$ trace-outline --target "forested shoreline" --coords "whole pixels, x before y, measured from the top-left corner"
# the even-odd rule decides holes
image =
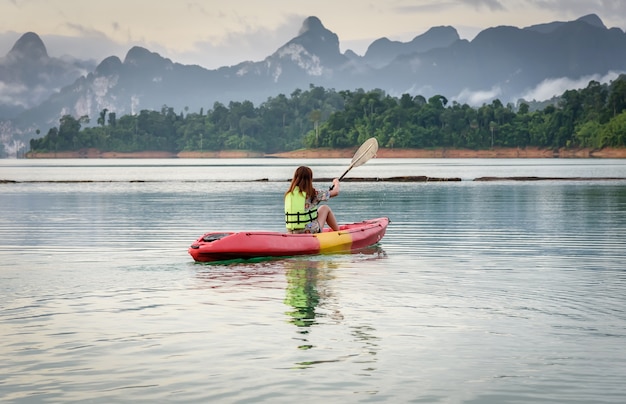
[[[427,98],[405,94],[398,98],[390,96],[381,90],[337,91],[311,85],[307,91],[296,90],[288,97],[281,93],[256,107],[249,101],[231,102],[227,105],[216,103],[208,110],[176,112],[165,104],[160,111],[144,110],[134,115],[117,116],[105,109],[101,111],[94,127],[89,116],[77,118],[67,115],[63,116],[58,127],[50,128],[44,137],[30,140],[30,155],[91,150],[107,153],[133,153],[149,151],[170,154],[216,153],[224,150],[241,151],[263,155],[289,152],[301,149],[350,149],[373,135],[385,149],[453,149],[480,150],[537,148],[546,150],[626,148],[626,75],[608,84],[591,81],[585,89],[566,91],[559,97],[547,103],[523,102],[504,105],[498,99],[476,108],[454,101],[450,102],[442,94]]]

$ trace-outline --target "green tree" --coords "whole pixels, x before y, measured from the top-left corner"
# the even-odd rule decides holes
[[[100,113],[97,122],[98,125],[103,126],[106,124],[106,118],[108,110],[109,109],[104,108]]]
[[[613,118],[605,125],[604,124],[600,131],[600,147],[606,146],[613,147],[623,147],[626,143],[626,110]]]

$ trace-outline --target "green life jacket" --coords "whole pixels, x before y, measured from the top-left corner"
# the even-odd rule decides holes
[[[285,196],[284,204],[285,208],[285,216],[286,228],[289,230],[296,230],[303,229],[307,223],[317,219],[317,207],[305,211],[306,193],[300,191],[298,187],[295,187],[293,191]]]

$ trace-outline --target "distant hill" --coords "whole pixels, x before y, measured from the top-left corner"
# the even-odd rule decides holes
[[[530,30],[545,34],[548,34],[563,26],[567,24],[568,22],[557,21],[548,23],[534,25],[525,28],[526,30]],[[582,17],[577,20],[602,29],[607,29],[607,28],[602,21],[598,16],[594,14],[590,14]]]
[[[37,34],[29,32],[20,37],[5,57],[0,58],[0,115],[0,119],[11,118],[23,111],[36,106],[45,101],[54,93],[60,91],[63,87],[74,83],[78,77],[85,75],[97,67],[95,63],[86,61],[70,60],[49,57],[45,45]]]
[[[36,34],[28,33],[18,40],[13,49],[0,62],[0,139],[8,155],[26,146],[38,128],[44,134],[51,126],[57,126],[61,115],[89,116],[93,125],[102,109],[115,112],[119,116],[144,109],[159,110],[164,104],[178,111],[209,109],[216,103],[250,100],[257,105],[279,94],[290,94],[297,89],[307,89],[311,84],[339,90],[381,89],[394,96],[406,93],[428,97],[439,94],[460,102],[469,102],[474,94],[481,94],[483,103],[498,97],[504,103],[511,102],[548,80],[563,78],[578,79],[594,75],[604,76],[612,72],[626,72],[626,34],[618,28],[608,29],[597,15],[588,15],[574,21],[547,23],[524,28],[502,26],[485,29],[471,41],[460,39],[454,27],[435,27],[407,42],[391,41],[385,38],[374,41],[362,57],[349,50],[341,54],[338,36],[326,28],[316,16],[307,18],[296,36],[260,62],[245,61],[233,66],[210,70],[194,65],[182,65],[139,46],[130,49],[123,61],[113,56],[105,59],[96,67],[91,68],[87,62],[58,60],[48,57],[45,47]]]
[[[375,41],[369,46],[362,60],[368,65],[375,68],[381,68],[392,62],[400,55],[407,55],[426,52],[433,49],[447,48],[460,40],[458,33],[454,27],[434,27],[430,29],[425,33],[416,37],[410,42],[391,41],[386,38],[382,38]]]

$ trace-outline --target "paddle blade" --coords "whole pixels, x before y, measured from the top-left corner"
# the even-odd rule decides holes
[[[364,164],[373,157],[375,156],[378,150],[378,143],[376,139],[372,137],[362,144],[360,148],[356,152],[354,155],[350,165],[347,170],[343,173],[339,179],[341,181],[345,176],[352,168],[357,167]],[[330,190],[331,190],[335,187],[331,185]]]
[[[378,143],[376,138],[372,137],[362,144],[360,148],[356,152],[351,162],[351,168],[357,167],[362,165],[375,156],[378,150]]]

